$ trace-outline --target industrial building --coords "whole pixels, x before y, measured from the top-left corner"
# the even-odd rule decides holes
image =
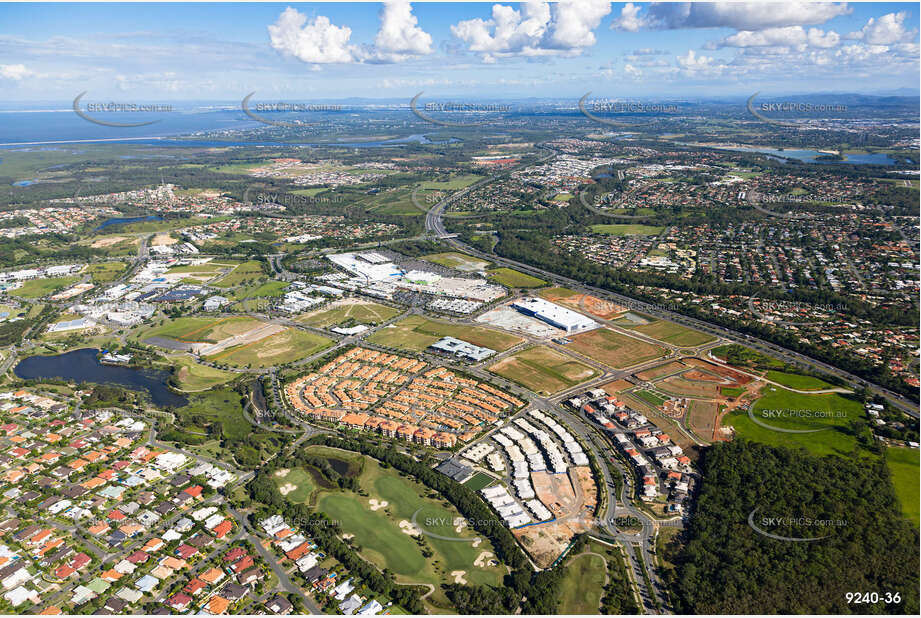
[[[476,362],[482,361],[496,353],[493,349],[473,345],[465,341],[451,337],[445,337],[430,345],[431,349],[453,355],[459,358]]]
[[[590,330],[600,326],[597,322],[577,312],[565,308],[540,298],[527,298],[512,303],[512,307],[524,314],[541,320],[568,333],[575,333]]]

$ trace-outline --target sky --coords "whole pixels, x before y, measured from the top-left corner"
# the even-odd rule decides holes
[[[490,99],[578,97],[592,90],[593,96],[630,99],[682,99],[748,95],[755,91],[782,93],[917,91],[919,80],[919,3],[614,3],[597,0],[566,0],[552,3],[412,2],[397,0],[385,3],[132,3],[0,4],[0,88],[6,101],[69,101],[85,90],[89,99],[119,102],[196,101],[238,101],[252,91],[261,99],[328,100],[351,98],[408,98],[423,90],[430,97],[446,96]]]

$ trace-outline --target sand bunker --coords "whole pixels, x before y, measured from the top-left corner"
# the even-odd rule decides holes
[[[454,577],[454,583],[459,584],[466,584],[467,582],[465,578],[466,571],[460,570],[456,570],[451,572],[450,576]]]
[[[407,520],[400,520],[399,526],[402,532],[405,534],[413,536],[420,536],[422,533],[421,529]]]
[[[467,527],[468,523],[466,519],[462,517],[454,517],[453,524],[456,532],[459,533],[466,527]]]
[[[297,486],[291,483],[287,483],[279,488],[279,492],[284,496],[285,496],[297,489]]]
[[[482,539],[478,537],[476,537],[473,541],[471,546],[474,548],[478,547],[481,543]]]
[[[278,470],[273,474],[277,477],[283,478],[289,474],[290,470],[291,469],[283,468]],[[183,367],[184,370],[187,367]]]
[[[388,501],[379,501],[376,499],[369,499],[369,506],[372,511],[376,511],[389,505]]]
[[[488,566],[487,561],[491,559],[495,555],[491,552],[487,551],[482,551],[474,562],[474,566],[479,567],[484,567]]]
[[[342,537],[343,540],[348,540],[354,538],[355,535],[354,534],[346,533],[348,534],[343,534]]]

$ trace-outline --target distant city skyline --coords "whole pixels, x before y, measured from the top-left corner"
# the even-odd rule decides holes
[[[0,85],[7,101],[70,101],[83,90],[95,101],[235,101],[255,90],[259,99],[402,99],[424,90],[428,98],[577,98],[589,90],[598,98],[745,97],[756,91],[779,93],[916,91],[919,78],[918,3],[612,3],[596,0],[569,0],[557,3],[477,3],[407,2],[400,0],[386,3],[0,4]]]

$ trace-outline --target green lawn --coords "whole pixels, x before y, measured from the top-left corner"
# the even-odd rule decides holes
[[[84,271],[90,275],[94,284],[101,284],[110,282],[118,278],[119,275],[125,271],[125,264],[121,262],[102,262],[89,264]]]
[[[647,390],[639,390],[632,393],[634,396],[654,406],[659,407],[663,405],[666,400],[657,394]]]
[[[9,291],[10,295],[25,298],[40,298],[77,283],[81,277],[73,276],[43,279],[35,279],[23,282],[20,288]]]
[[[663,231],[664,227],[658,226],[651,226],[639,224],[597,224],[591,226],[592,231],[599,234],[612,235],[616,236],[639,235],[653,236],[659,234]]]
[[[243,416],[240,394],[230,389],[219,389],[190,396],[188,405],[178,409],[177,414],[177,422],[179,429],[187,431],[198,431],[202,425],[193,423],[193,419],[203,419],[213,423],[220,423],[223,436],[230,439],[243,439],[252,433],[254,428]]]
[[[821,390],[830,388],[834,388],[834,386],[815,377],[803,375],[780,372],[781,371],[768,371],[765,376],[767,379],[778,383],[789,388],[801,390]]]
[[[369,343],[415,352],[422,351],[442,337],[451,336],[479,346],[484,346],[502,352],[523,341],[520,337],[489,328],[440,322],[417,315],[413,315],[380,330],[376,332],[368,338]]]
[[[259,320],[246,316],[237,317],[209,318],[182,317],[168,320],[163,324],[150,329],[143,329],[137,332],[137,338],[142,339],[157,336],[186,341],[207,342],[214,343],[231,336],[244,333],[260,324]]]
[[[455,177],[446,181],[425,181],[419,184],[419,187],[424,190],[433,190],[452,191],[462,189],[473,184],[479,180],[483,179],[483,176],[473,175],[464,175]]]
[[[915,526],[919,526],[919,512],[921,508],[919,492],[919,449],[890,447],[886,449],[886,461],[892,476],[892,481],[901,505],[903,515],[914,522]]]
[[[715,340],[714,336],[682,326],[676,323],[664,320],[657,320],[647,324],[635,325],[624,325],[624,327],[636,331],[654,339],[677,346],[688,347],[695,347]]]
[[[230,296],[234,299],[240,300],[248,298],[269,297],[279,297],[285,295],[285,290],[289,285],[289,283],[275,280],[266,280],[255,285],[244,286],[233,290]]]
[[[546,281],[518,271],[513,269],[501,267],[492,269],[488,271],[488,277],[494,282],[510,288],[534,288],[546,285]]]
[[[311,355],[324,349],[332,344],[332,340],[328,338],[311,332],[289,327],[282,331],[251,343],[235,346],[221,351],[206,358],[210,361],[237,367],[249,367],[260,368],[289,363]]]
[[[265,275],[261,263],[257,261],[251,260],[238,265],[229,273],[217,281],[213,285],[217,287],[231,287],[245,283],[253,282]]]
[[[238,374],[210,367],[196,363],[190,357],[182,355],[168,357],[176,369],[175,376],[179,384],[180,389],[191,392],[205,390],[225,383],[235,378]]]
[[[724,396],[734,398],[736,398],[740,396],[744,393],[746,389],[739,387],[720,387],[720,393]]]
[[[600,604],[606,579],[607,568],[605,559],[598,555],[592,554],[582,554],[570,560],[567,564],[565,574],[559,587],[560,603],[557,614],[564,615],[578,615],[599,614]]]
[[[463,484],[473,491],[479,491],[493,483],[494,479],[489,475],[481,472],[477,472]]]
[[[296,503],[307,503],[311,495],[317,488],[312,476],[309,472],[301,468],[292,468],[283,476],[279,476],[278,471],[273,475],[273,480],[289,501]]]
[[[767,384],[762,390],[762,395],[752,406],[752,415],[760,422],[775,428],[797,430],[823,429],[812,433],[790,433],[778,431],[761,426],[751,420],[747,411],[735,411],[724,417],[723,424],[733,426],[737,436],[772,445],[780,445],[790,447],[802,447],[817,455],[833,454],[850,457],[856,447],[856,439],[850,429],[850,423],[864,417],[863,406],[858,402],[834,393],[826,394],[803,394]]]
[[[481,271],[486,270],[492,263],[468,255],[457,252],[442,252],[444,253],[431,254],[420,257],[423,260],[444,266],[467,272]]]

